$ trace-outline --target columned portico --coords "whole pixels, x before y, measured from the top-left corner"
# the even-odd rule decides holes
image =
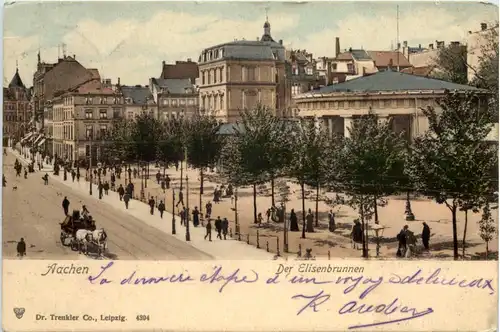
[[[352,117],[346,116],[341,117],[343,118],[344,125],[344,129],[343,134],[344,132],[344,137],[350,137],[350,131],[349,131],[352,125],[353,119]]]

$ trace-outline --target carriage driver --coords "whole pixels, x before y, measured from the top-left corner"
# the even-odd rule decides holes
[[[90,213],[84,204],[82,207],[81,213],[80,214],[82,218],[87,219],[90,214]]]

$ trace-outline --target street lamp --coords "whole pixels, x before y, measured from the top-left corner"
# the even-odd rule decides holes
[[[89,171],[90,175],[89,182],[89,194],[92,195],[92,183],[93,179],[92,166],[92,135],[90,135],[89,138],[90,143],[89,146]]]
[[[190,241],[189,222],[189,215],[190,217],[189,208],[189,192],[188,181],[188,177],[186,174],[186,210],[185,214],[186,226],[186,241]]]
[[[235,215],[235,235],[238,234],[240,234],[240,227],[238,219],[238,190],[237,186],[234,190],[234,195],[235,199],[234,203]]]
[[[175,192],[173,187],[172,190],[172,234],[175,235],[176,233],[175,213]]]
[[[373,224],[371,228],[372,231],[376,240],[376,257],[379,257],[380,251],[380,240],[383,235],[383,234],[385,227],[379,224]]]
[[[410,194],[410,190],[411,189],[407,188],[407,193],[405,209],[405,217],[406,221],[413,221],[415,220],[415,216],[412,211],[411,207]],[[411,115],[408,115],[408,143],[407,141],[408,146],[408,150],[410,149],[411,139],[411,126],[412,120]]]

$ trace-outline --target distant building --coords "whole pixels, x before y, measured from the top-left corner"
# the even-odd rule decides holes
[[[31,96],[31,90],[26,88],[20,77],[18,69],[16,67],[16,71],[8,86],[3,88],[3,136],[8,138],[18,143],[31,129],[29,125],[32,114],[30,102]]]
[[[290,79],[287,75],[285,49],[282,41],[276,42],[271,35],[271,26],[267,19],[264,25],[264,33],[260,39],[256,41],[238,40],[206,48],[200,53],[199,62],[200,78],[198,79],[200,107],[224,122],[233,122],[240,119],[240,111],[244,109],[252,109],[258,104],[266,106],[280,114],[284,114],[290,106]]]
[[[407,139],[412,139],[428,130],[429,126],[427,119],[422,112],[420,108],[430,106],[438,107],[436,100],[443,97],[445,90],[474,91],[479,93],[487,92],[468,85],[461,85],[444,81],[401,73],[389,70],[380,72],[353,80],[325,87],[317,91],[310,92],[297,97],[295,101],[300,110],[299,116],[305,118],[317,118],[329,130],[330,134],[337,134],[348,136],[352,121],[366,113],[371,109],[383,120],[391,121],[393,130],[398,133],[405,132]],[[487,140],[498,141],[498,122]]]
[[[47,117],[51,120],[52,134],[52,148],[53,154],[64,160],[71,161],[78,161],[83,164],[89,162],[91,154],[93,163],[106,160],[105,147],[107,134],[111,127],[113,119],[123,117],[123,98],[119,92],[115,91],[109,78],[101,82],[99,78],[95,78],[67,91],[58,93],[52,98],[48,107],[50,111]]]
[[[163,63],[162,72],[159,78],[164,79],[191,79],[193,83],[199,76],[199,71],[197,62],[192,62],[191,59],[187,59],[187,61],[176,61],[175,64],[166,64],[165,60]]]
[[[199,107],[199,97],[196,85],[191,78],[177,79],[150,78],[150,92],[157,106],[157,119],[166,120],[172,118],[176,118],[182,116],[190,117],[198,111]]]
[[[305,50],[287,50],[286,53],[287,64],[289,64],[291,74],[290,78],[291,84],[291,95],[296,95],[319,88],[321,86],[325,85],[325,78],[321,78],[317,70],[317,65],[312,53],[309,53]]]
[[[485,46],[487,45],[491,38],[496,38],[498,42],[498,24],[489,28],[488,27],[487,23],[481,23],[481,27],[480,30],[475,32],[469,31],[468,35],[467,48],[468,46],[467,58],[468,68],[467,77],[469,81],[473,80],[475,76],[475,71],[478,69],[480,60],[483,55],[485,50]],[[496,37],[495,36],[494,31],[496,31]]]
[[[157,106],[152,94],[149,86],[135,85],[137,86],[120,86],[119,89],[123,97],[124,105],[124,118],[132,120],[138,115],[146,113],[156,117]]]

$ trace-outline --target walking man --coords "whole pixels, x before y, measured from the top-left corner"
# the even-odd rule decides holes
[[[180,191],[178,197],[179,195],[179,199],[176,205],[176,208],[181,202],[183,207],[184,207],[183,197],[183,193],[184,192]]]
[[[430,231],[430,227],[425,223],[427,222],[423,222],[422,239],[422,240],[425,250],[429,250],[429,242],[431,233]]]
[[[69,211],[69,207],[70,203],[66,196],[65,196],[62,202],[62,206],[64,211],[65,216],[67,216]]]
[[[21,238],[17,245],[17,252],[19,257],[21,258],[26,255],[26,243],[24,242],[24,238]]]
[[[130,197],[130,194],[129,193],[125,193],[123,197],[124,202],[126,207],[127,210],[129,206]]]
[[[165,203],[164,205],[163,201],[160,201],[159,205],[158,203],[158,208],[160,215],[161,219],[163,216],[163,214],[165,210]]]
[[[206,226],[206,234],[204,238],[206,240],[208,236],[210,242],[212,241],[211,238],[212,225],[211,224],[210,219],[209,219]]]
[[[118,192],[120,201],[122,200],[125,193],[125,191],[121,183],[117,191]]]
[[[221,232],[222,230],[222,219],[221,221],[220,216],[218,216],[215,222],[215,226],[217,233],[217,238],[222,240]]]
[[[225,241],[226,239],[226,237],[228,233],[228,229],[229,223],[227,219],[228,218],[224,218],[222,221],[222,231],[224,239]]]
[[[154,213],[155,201],[152,196],[149,200],[150,212],[151,215],[155,214]]]

